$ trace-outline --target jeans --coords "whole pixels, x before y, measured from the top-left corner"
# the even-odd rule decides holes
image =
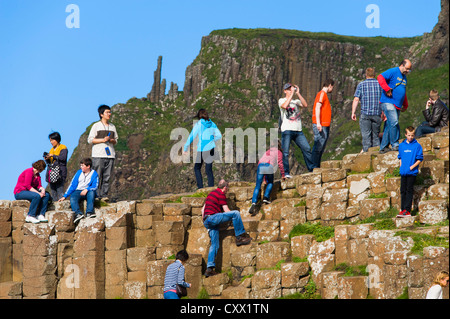
[[[55,202],[62,198],[64,194],[64,186],[65,180],[62,179],[55,183],[48,183],[50,187],[52,199]]]
[[[400,111],[393,104],[387,103],[381,103],[381,107],[387,119],[385,123],[385,128],[381,144],[380,145],[380,150],[384,149],[390,144],[392,148],[399,146],[400,128],[399,123],[399,119]]]
[[[234,228],[235,236],[239,236],[245,233],[244,227],[239,211],[228,211],[230,212],[218,213],[214,214],[207,217],[204,222],[204,226],[209,230],[209,235],[211,240],[211,244],[208,256],[207,267],[215,267],[215,260],[217,253],[219,249],[219,230],[220,224],[232,220]]]
[[[272,174],[269,173],[274,171],[274,169],[272,165],[268,163],[261,163],[258,165],[257,172],[256,185],[254,190],[252,199],[252,203],[257,203],[259,197],[261,185],[265,176],[267,183],[266,188],[264,194],[264,198],[270,199],[270,194],[273,187],[274,176],[273,172]]]
[[[166,291],[168,292],[164,292],[164,299],[180,299],[178,295],[175,292],[171,291]]]
[[[363,151],[367,152],[370,147],[375,147],[380,145],[380,141],[379,136],[381,124],[382,120],[380,115],[369,115],[361,114],[359,124],[360,122],[360,128],[362,137],[362,141]]]
[[[282,132],[281,143],[282,147],[283,161],[283,165],[286,176],[290,173],[289,164],[289,150],[292,139],[301,150],[303,155],[303,156],[307,169],[311,172],[315,166],[312,160],[312,155],[311,148],[302,131],[293,131],[287,130]]]
[[[314,167],[320,167],[321,160],[327,141],[329,137],[330,127],[326,127],[322,126],[322,131],[320,132],[318,131],[317,126],[316,124],[313,124],[314,140],[314,144],[312,150],[312,158],[314,165]]]
[[[100,158],[92,157],[92,169],[98,173],[99,178],[98,191],[98,195],[100,198],[104,197],[108,194],[110,186],[110,180],[113,170],[115,159],[113,158]]]
[[[416,177],[415,175],[402,175],[401,178],[401,185],[400,189],[401,195],[401,211],[405,210],[409,212],[411,212],[413,198],[414,192],[414,185]]]
[[[205,164],[205,170],[207,175],[208,183],[208,187],[213,187],[214,185],[214,177],[212,169],[212,164],[215,158],[214,153],[214,148],[210,150],[202,152],[197,152],[196,161],[195,160],[194,171],[195,175],[198,189],[203,188],[203,178],[201,172],[201,168],[203,164],[204,162]]]
[[[423,123],[416,129],[415,134],[416,137],[420,137],[425,134],[434,133],[436,132],[436,128],[434,127],[429,126],[428,122],[426,120],[425,122],[421,122]]]
[[[79,204],[80,200],[82,200],[86,199],[86,213],[93,213],[94,211],[94,202],[96,195],[96,191],[90,190],[92,191],[88,191],[86,195],[82,196],[81,194],[82,190],[75,190],[70,196],[70,202],[72,210],[75,212],[75,215],[81,215],[83,214],[80,209]]]
[[[31,202],[29,207],[28,216],[34,217],[38,216],[37,212],[39,211],[39,215],[45,216],[45,214],[47,210],[48,203],[50,198],[50,194],[46,192],[44,197],[40,198],[42,197],[37,193],[30,191],[22,191],[14,195],[16,200],[27,200]]]

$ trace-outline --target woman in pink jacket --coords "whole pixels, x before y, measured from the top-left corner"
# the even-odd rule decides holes
[[[32,164],[32,167],[24,170],[20,175],[14,190],[14,195],[16,200],[27,200],[31,202],[27,216],[25,220],[27,222],[37,223],[44,222],[49,222],[45,217],[50,196],[42,186],[41,181],[40,173],[45,170],[46,164],[43,160],[39,160]]]
[[[250,208],[249,213],[253,216],[257,214],[257,202],[259,197],[260,191],[261,186],[264,178],[266,180],[267,184],[266,188],[264,192],[263,202],[267,204],[271,203],[270,200],[270,196],[273,185],[274,178],[274,174],[276,171],[276,166],[278,165],[283,180],[285,179],[285,175],[283,163],[282,158],[281,144],[279,140],[277,140],[277,144],[273,143],[270,148],[261,158],[258,163],[256,185],[253,194],[252,200],[252,204]]]

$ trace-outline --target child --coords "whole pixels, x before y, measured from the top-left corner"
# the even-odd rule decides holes
[[[63,197],[58,201],[63,201],[70,195],[70,202],[72,210],[75,212],[74,223],[77,223],[84,216],[80,209],[79,204],[80,200],[86,199],[86,217],[91,218],[95,217],[94,208],[94,202],[98,185],[98,175],[96,171],[92,169],[92,161],[89,157],[80,161],[80,168],[73,178],[69,187]]]
[[[399,145],[399,152],[398,157],[400,160],[401,190],[401,212],[396,216],[401,218],[402,217],[411,216],[410,211],[411,211],[414,189],[415,180],[418,173],[418,166],[423,160],[423,150],[420,144],[415,139],[415,127],[410,126],[405,129],[405,135],[406,139]]]
[[[110,121],[112,113],[110,107],[106,105],[101,105],[98,109],[100,120],[93,125],[88,136],[88,143],[92,145],[92,169],[98,173],[99,178],[98,197],[105,201],[109,200],[107,196],[110,186],[110,180],[113,170],[115,159],[115,154],[114,145],[116,145],[118,140],[118,135],[115,126]]]
[[[436,276],[434,280],[432,285],[428,291],[426,297],[426,299],[443,299],[443,288],[448,286],[449,277],[449,273],[446,271],[440,271]]]
[[[253,194],[252,200],[252,204],[248,212],[253,216],[257,214],[256,206],[259,196],[261,186],[264,178],[268,182],[264,193],[263,202],[269,205],[270,201],[270,195],[273,185],[275,168],[278,163],[283,180],[286,178],[284,169],[283,160],[283,155],[281,149],[281,144],[279,139],[277,143],[278,147],[276,147],[275,141],[271,147],[261,158],[258,164],[256,185]]]

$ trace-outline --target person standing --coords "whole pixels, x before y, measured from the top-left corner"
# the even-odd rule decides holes
[[[441,131],[442,127],[445,127],[449,125],[449,109],[445,104],[439,97],[438,91],[432,89],[429,94],[429,99],[426,104],[426,109],[422,112],[424,116],[426,121],[422,122],[422,123],[416,130],[416,137],[420,137],[425,134],[438,132]]]
[[[215,142],[221,139],[222,135],[216,125],[209,117],[208,112],[204,109],[200,109],[196,116],[199,120],[194,126],[184,146],[183,153],[185,156],[189,147],[196,137],[198,136],[198,141],[196,158],[194,168],[195,175],[198,189],[203,188],[203,178],[201,172],[202,165],[205,163],[205,169],[208,181],[208,187],[214,187],[214,177],[212,169],[212,164],[216,157]]]
[[[41,181],[40,173],[46,169],[46,163],[42,160],[38,160],[32,164],[32,167],[24,170],[19,176],[17,183],[14,189],[14,195],[16,200],[27,200],[31,202],[28,213],[24,222],[38,223],[43,222],[48,222],[48,220],[45,216],[47,209],[50,196],[42,186]]]
[[[332,115],[331,104],[329,99],[328,94],[332,92],[334,87],[334,80],[328,79],[323,83],[321,91],[318,92],[314,101],[312,119],[313,124],[314,140],[314,144],[312,150],[312,156],[314,167],[320,167],[321,160],[330,132],[330,128]]]
[[[210,192],[205,201],[205,203],[202,209],[202,217],[205,228],[207,228],[211,241],[207,263],[207,268],[205,272],[206,277],[212,276],[216,274],[215,270],[215,260],[219,247],[219,230],[220,224],[230,221],[234,222],[233,223],[237,246],[246,245],[250,244],[251,240],[250,236],[246,232],[239,211],[236,210],[232,211],[228,207],[226,199],[226,194],[228,190],[228,182],[222,179],[218,184],[218,188],[211,192]]]
[[[290,174],[289,159],[289,152],[291,141],[294,141],[300,149],[302,153],[306,166],[310,173],[314,167],[312,160],[311,148],[302,130],[301,111],[301,107],[305,108],[308,106],[306,101],[300,93],[299,86],[287,83],[283,87],[285,95],[285,98],[280,98],[278,102],[281,115],[281,142],[283,158],[283,164],[286,178],[293,178]],[[295,94],[299,99],[294,99]]]
[[[52,146],[49,152],[44,158],[50,167],[56,165],[59,167],[60,175],[60,179],[53,183],[48,180],[48,174],[46,174],[46,179],[49,184],[53,201],[55,201],[62,197],[64,193],[64,184],[67,177],[67,164],[68,150],[66,146],[61,143],[61,136],[58,132],[54,132],[49,135],[49,139]]]
[[[92,169],[98,173],[99,179],[99,185],[97,195],[102,200],[107,201],[109,200],[107,196],[110,188],[110,182],[115,160],[115,152],[114,145],[116,145],[119,138],[115,126],[110,122],[112,113],[110,107],[106,105],[101,105],[98,109],[100,120],[93,125],[91,129],[87,140],[92,146]]]
[[[382,110],[387,118],[385,125],[386,125],[382,140],[380,146],[380,155],[390,151],[398,151],[400,132],[399,120],[400,112],[405,112],[408,107],[408,102],[406,93],[407,79],[406,75],[411,71],[412,65],[411,60],[406,59],[401,62],[400,66],[389,69],[379,75],[377,79],[383,90],[380,100]],[[391,149],[387,148],[390,143]]]
[[[382,89],[375,77],[375,72],[374,68],[366,68],[366,79],[358,84],[354,96],[351,119],[357,121],[356,112],[359,103],[361,103],[361,113],[359,122],[362,138],[363,151],[367,152],[370,147],[375,147],[380,145],[379,133],[382,121],[381,115],[382,113],[379,100],[381,99]]]
[[[400,218],[410,216],[414,192],[414,185],[416,177],[419,171],[418,168],[419,164],[423,161],[423,151],[422,147],[415,138],[415,131],[414,127],[410,126],[405,129],[405,135],[406,139],[399,145],[399,151],[398,158],[400,161],[400,168],[401,184],[400,188],[401,198],[401,212],[396,216]]]

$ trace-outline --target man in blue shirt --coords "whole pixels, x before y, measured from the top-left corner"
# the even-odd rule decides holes
[[[412,65],[411,61],[405,58],[399,66],[389,69],[378,76],[377,79],[383,90],[382,95],[380,99],[381,107],[387,119],[385,124],[385,128],[382,140],[380,146],[380,153],[383,154],[391,150],[398,151],[400,133],[399,120],[400,111],[402,112],[406,111],[408,104],[406,93],[407,80],[406,75],[411,71]],[[392,148],[392,149],[387,148],[390,143]]]
[[[381,113],[380,100],[382,92],[382,89],[375,77],[375,72],[374,68],[366,68],[366,80],[359,83],[356,89],[352,106],[352,120],[356,121],[356,110],[360,101],[361,103],[360,130],[361,130],[363,151],[367,152],[370,147],[379,146],[380,144],[379,136],[381,123],[382,122]]]

